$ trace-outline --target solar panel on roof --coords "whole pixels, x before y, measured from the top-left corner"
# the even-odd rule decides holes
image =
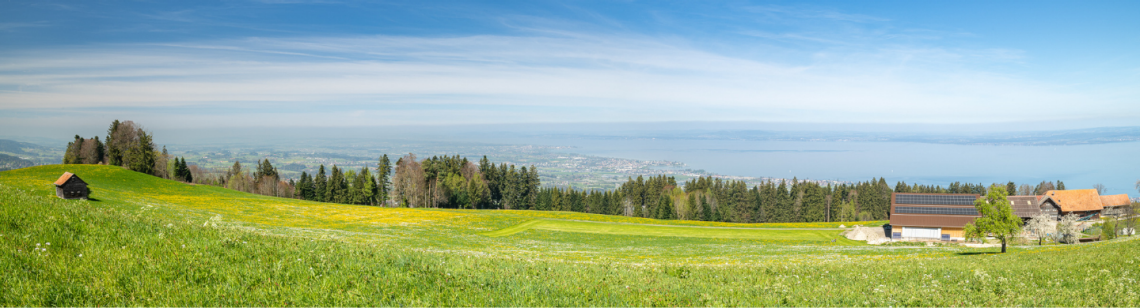
[[[979,215],[975,208],[953,207],[917,207],[897,206],[894,211],[898,214],[927,214],[950,215]]]
[[[906,194],[897,194],[895,200],[896,204],[907,204],[930,205],[972,205],[977,197],[970,195],[928,195]]]

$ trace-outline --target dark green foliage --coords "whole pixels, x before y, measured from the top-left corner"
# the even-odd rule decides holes
[[[331,201],[327,197],[327,184],[328,180],[327,178],[325,169],[323,163],[319,168],[318,174],[314,182],[314,201],[327,202]]]
[[[180,158],[175,158],[174,163],[174,179],[185,182],[192,183],[193,181],[193,177],[191,172],[186,162],[184,157]]]
[[[107,143],[107,150],[106,152],[108,165],[118,166],[122,165],[123,148],[117,145],[121,142],[115,138],[121,124],[121,122],[117,119],[113,121],[108,130],[108,134],[105,139]]]
[[[304,200],[314,200],[314,189],[312,180],[310,176],[306,172],[302,171],[300,178],[297,182],[295,186],[296,193],[296,198]]]
[[[333,165],[325,187],[325,202],[342,203],[346,203],[347,191],[347,183],[341,170],[335,165]]]
[[[62,164],[75,164],[80,163],[79,153],[81,147],[83,143],[83,139],[79,135],[75,135],[73,142],[69,142],[65,151],[64,156],[62,160]]]
[[[383,205],[389,198],[389,194],[391,186],[391,180],[390,180],[392,169],[392,165],[387,154],[380,157],[376,177],[377,182],[376,187],[376,196],[377,204]]]
[[[155,174],[155,162],[157,155],[151,135],[139,128],[138,135],[138,140],[135,146],[129,148],[126,155],[129,159],[129,163],[128,168],[134,171],[147,174]]]

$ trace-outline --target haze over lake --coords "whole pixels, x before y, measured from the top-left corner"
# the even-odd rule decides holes
[[[689,167],[726,175],[853,181],[862,181],[874,177],[884,177],[893,185],[896,181],[943,186],[955,181],[983,184],[1013,182],[1034,185],[1043,181],[1064,181],[1068,189],[1085,189],[1097,183],[1105,184],[1109,194],[1127,193],[1136,198],[1134,174],[1140,174],[1140,164],[1135,163],[1135,153],[1140,150],[1140,142],[1086,145],[1031,146],[964,145],[897,142],[833,142],[708,140],[545,138],[518,138],[504,141],[528,144],[576,147],[567,151],[581,154],[650,160],[667,160],[685,162]]]

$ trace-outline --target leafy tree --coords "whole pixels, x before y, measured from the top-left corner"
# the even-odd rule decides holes
[[[1082,231],[1079,225],[1080,218],[1077,214],[1070,213],[1070,214],[1063,216],[1057,226],[1056,234],[1055,232],[1056,241],[1062,243],[1077,243],[1081,232]]]
[[[707,221],[713,221],[714,218],[713,213],[714,212],[710,205],[708,198],[700,197],[701,208],[702,220]]]
[[[1006,185],[1006,190],[1009,195],[1016,195],[1017,193],[1017,186],[1013,181],[1009,181]]]
[[[1005,254],[1008,242],[1021,233],[1022,219],[1014,214],[1007,198],[1007,193],[1004,186],[993,185],[989,190],[985,198],[975,200],[975,207],[980,216],[966,226],[967,234],[967,238],[981,238],[988,234],[1002,242],[1001,252]]]
[[[858,220],[858,215],[853,202],[849,201],[844,201],[840,204],[837,219],[836,221],[849,222]]]

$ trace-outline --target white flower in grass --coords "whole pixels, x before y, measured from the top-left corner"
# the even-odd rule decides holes
[[[46,245],[49,246],[51,245],[50,242],[47,242]]]
[[[82,257],[83,255],[82,254],[78,254],[78,257]]]

